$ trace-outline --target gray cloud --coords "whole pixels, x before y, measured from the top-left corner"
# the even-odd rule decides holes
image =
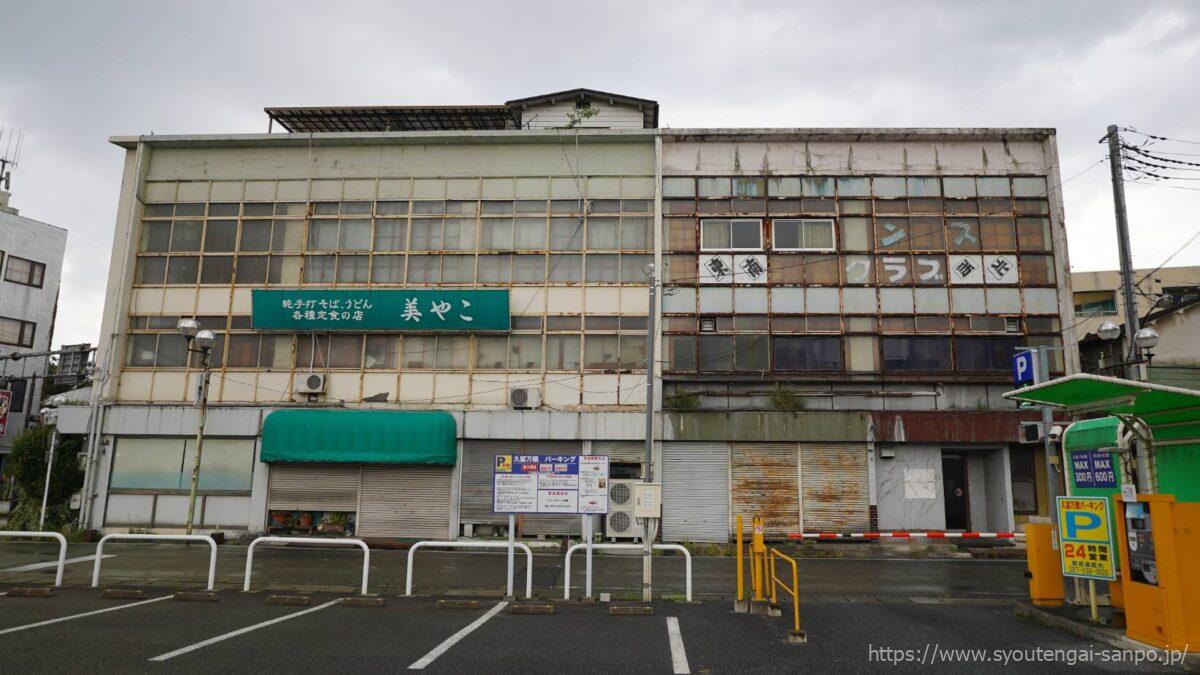
[[[660,100],[664,126],[1056,126],[1064,178],[1081,171],[1105,155],[1097,140],[1110,122],[1200,141],[1200,119],[1193,114],[1200,97],[1200,5],[1184,2],[1013,2],[999,3],[599,2],[581,6],[556,3],[233,3],[34,3],[0,0],[6,36],[0,73],[0,125],[22,129],[27,135],[25,158],[14,179],[14,202],[25,214],[71,230],[56,341],[96,340],[120,180],[122,153],[105,140],[113,134],[265,132],[264,106],[441,103],[490,103],[580,85]],[[1128,188],[1136,265],[1155,266],[1200,227],[1200,192],[1134,184]],[[1076,270],[1114,267],[1116,252],[1107,169],[1099,165],[1064,187],[1071,259]],[[1200,264],[1200,243],[1178,256],[1171,264]]]

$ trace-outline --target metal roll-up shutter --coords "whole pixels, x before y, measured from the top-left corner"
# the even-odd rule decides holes
[[[461,470],[459,517],[460,523],[498,525],[507,523],[507,516],[503,514],[492,513],[492,503],[494,456],[500,454],[516,454],[522,452],[522,441],[498,441],[464,440]]]
[[[794,444],[735,444],[732,448],[732,494],[733,510],[730,521],[738,514],[742,515],[748,533],[752,516],[762,516],[765,520],[764,534],[769,538],[780,539],[800,529],[800,496],[798,484],[798,446]]]
[[[268,510],[336,511],[356,511],[358,506],[359,482],[359,464],[289,464],[275,463],[270,465],[268,492]]]
[[[572,535],[577,536],[582,533],[581,517],[577,515],[525,515],[519,516],[521,523],[520,532],[524,535]],[[578,455],[582,454],[582,443],[578,441],[525,441],[523,452],[527,454],[535,454]]]
[[[803,448],[801,471],[804,503],[803,526],[805,531],[816,532],[866,531],[870,528],[867,456],[864,446],[819,446]]]
[[[364,465],[362,469],[361,497],[356,534],[361,537],[440,538],[448,537],[451,505],[452,468],[425,466],[380,466]]]
[[[729,542],[729,488],[730,452],[728,444],[663,443],[662,506],[662,536],[665,541]]]

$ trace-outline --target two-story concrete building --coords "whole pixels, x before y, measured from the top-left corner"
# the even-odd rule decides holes
[[[610,455],[613,479],[642,477],[647,375],[657,379],[655,477],[664,483],[664,539],[727,541],[734,514],[765,513],[772,536],[834,528],[1009,529],[1015,517],[1046,510],[1037,485],[1045,479],[1037,453],[1015,444],[1020,413],[1003,400],[1012,350],[1022,344],[1062,344],[1072,316],[1053,129],[660,129],[654,101],[578,89],[491,106],[268,109],[285,134],[115,137],[126,158],[98,363],[106,372],[84,509],[93,528],[182,527],[197,418],[191,400],[202,370],[174,326],[184,316],[218,333],[200,483],[200,528],[352,528],[365,537],[442,537],[497,532],[505,518],[490,512],[493,455],[513,452]],[[662,357],[647,368],[648,275],[651,262],[663,286],[655,336]],[[522,535],[578,533],[577,517],[523,516]]]

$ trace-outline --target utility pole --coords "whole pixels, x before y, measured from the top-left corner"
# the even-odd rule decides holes
[[[647,321],[646,376],[645,441],[645,461],[644,482],[648,484],[653,483],[653,463],[654,415],[655,401],[654,397],[655,347],[657,296],[657,280],[655,266],[651,263],[644,268],[649,278],[649,308]],[[656,518],[643,518],[643,601],[649,603],[652,599],[652,548],[656,535]]]
[[[1134,341],[1134,336],[1140,328],[1134,292],[1133,272],[1125,195],[1123,182],[1122,153],[1122,146],[1117,125],[1110,125],[1107,129],[1107,135],[1116,222],[1122,281],[1122,291],[1125,314],[1125,378],[1136,379],[1135,370],[1137,366],[1132,364],[1137,358],[1137,351]]]

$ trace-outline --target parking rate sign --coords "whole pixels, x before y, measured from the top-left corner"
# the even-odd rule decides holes
[[[526,514],[606,514],[608,510],[608,496],[609,458],[604,456],[538,455],[495,455],[493,479],[493,511],[497,513]]]
[[[1059,496],[1057,500],[1058,533],[1060,542],[1060,552],[1063,575],[1077,578],[1111,580],[1116,578],[1113,553],[1114,549],[1113,525],[1107,497],[1067,497]]]

